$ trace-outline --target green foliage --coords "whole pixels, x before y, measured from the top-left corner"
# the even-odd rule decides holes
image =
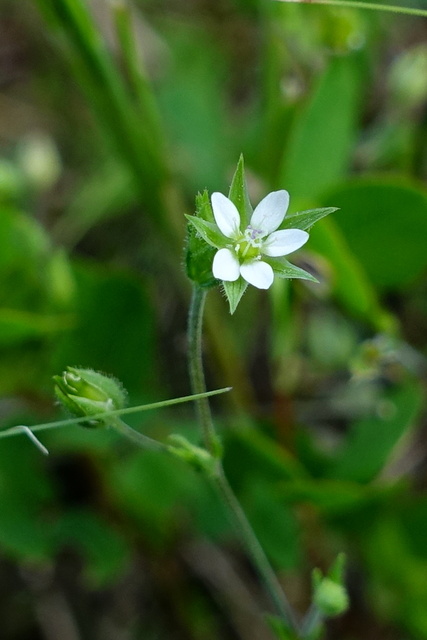
[[[292,131],[288,147],[284,156],[279,179],[281,184],[285,184],[293,196],[304,201],[310,201],[338,182],[344,175],[349,164],[356,131],[358,110],[362,95],[362,71],[359,58],[356,54],[343,57],[331,57],[327,68],[318,80],[308,103],[299,115]]]
[[[340,580],[327,571],[341,550],[347,553],[350,614],[327,627],[328,639],[352,640],[369,636],[427,640],[427,514],[424,433],[419,430],[425,410],[425,355],[427,351],[427,198],[425,45],[410,45],[422,22],[345,7],[283,2],[85,2],[81,0],[39,0],[35,3],[5,1],[0,16],[2,75],[0,175],[0,428],[46,422],[62,417],[53,400],[51,378],[68,365],[110,373],[124,382],[132,405],[188,394],[185,330],[189,278],[213,290],[212,260],[223,241],[214,223],[209,194],[228,190],[246,226],[255,203],[271,190],[288,189],[292,203],[281,228],[308,230],[311,239],[295,257],[268,260],[279,277],[268,292],[254,290],[242,279],[222,285],[233,319],[220,292],[209,292],[203,329],[208,389],[233,384],[233,391],[212,401],[215,420],[221,429],[226,473],[302,621],[311,599],[311,567],[320,566],[324,592],[315,596],[323,611],[346,599]],[[257,610],[261,590],[216,494],[180,456],[198,462],[200,440],[193,408],[184,405],[128,417],[138,431],[161,442],[179,432],[179,456],[139,450],[110,431],[69,428],[40,435],[51,456],[44,457],[23,434],[0,442],[0,582],[2,630],[5,640],[58,635],[43,607],[57,597],[81,638],[116,632],[138,638],[206,640],[267,637],[269,627],[278,639],[296,639],[274,616],[266,622]],[[40,571],[44,580],[31,581],[31,571]],[[181,246],[188,221],[185,256]]]
[[[381,291],[389,291],[405,287],[424,274],[427,267],[427,259],[424,240],[427,234],[427,193],[416,184],[387,180],[367,179],[341,187],[329,196],[345,213],[337,217],[337,223],[351,245],[352,251],[363,266],[371,282]]]
[[[355,422],[349,432],[347,441],[344,445],[341,454],[337,455],[330,473],[332,477],[362,482],[370,481],[383,468],[389,457],[401,440],[416,423],[423,406],[424,394],[420,387],[412,381],[389,394],[385,395],[378,407],[378,415],[369,417]]]

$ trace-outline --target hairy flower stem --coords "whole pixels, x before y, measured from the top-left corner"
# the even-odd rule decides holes
[[[232,521],[251,559],[259,574],[270,597],[276,608],[277,612],[286,624],[297,634],[299,630],[299,626],[292,608],[288,601],[259,541],[250,524],[243,509],[233,491],[224,473],[223,467],[219,463],[216,475],[212,479],[213,484],[220,495],[223,501],[227,506]]]
[[[230,518],[274,604],[277,612],[289,628],[299,635],[299,626],[294,613],[269,562],[265,553],[226,477],[219,457],[215,472],[208,477],[227,508]],[[188,348],[190,376],[193,393],[202,393],[205,389],[205,384],[202,355],[202,330],[204,305],[207,292],[195,285],[193,291],[189,315],[188,334]],[[218,439],[212,417],[208,400],[204,398],[197,402],[197,411],[206,447],[211,454],[217,455],[218,447]]]
[[[191,385],[192,389],[199,389],[202,394],[206,391],[206,386],[203,366],[202,351],[202,335],[203,315],[207,291],[195,285],[193,290],[189,313],[188,324],[188,349],[189,369]],[[217,438],[211,415],[209,403],[205,397],[196,402],[198,420],[202,428],[204,443],[207,450],[211,453],[215,453],[216,450]]]
[[[132,428],[119,418],[114,416],[111,420],[110,425],[115,431],[143,449],[154,451],[168,451],[167,447],[162,443],[159,442],[140,433]]]

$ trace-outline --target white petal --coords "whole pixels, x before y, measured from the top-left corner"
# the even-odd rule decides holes
[[[242,276],[247,282],[260,289],[268,289],[274,281],[274,273],[272,267],[268,264],[261,261],[252,261],[244,263],[240,266],[240,272]]]
[[[295,229],[289,229],[285,230],[279,230],[269,235],[264,242],[261,249],[262,253],[268,256],[285,256],[295,251],[305,244],[309,238],[309,234],[303,230]]]
[[[211,197],[212,208],[216,223],[223,235],[229,238],[234,238],[239,234],[240,220],[239,212],[233,202],[229,198],[218,192],[214,192]]]
[[[280,190],[269,194],[258,204],[253,213],[250,223],[252,228],[262,230],[265,236],[266,235],[276,230],[280,225],[285,217],[289,202],[289,193],[285,190]]]
[[[240,274],[240,266],[236,255],[230,249],[224,248],[215,253],[212,269],[215,278],[225,281],[234,281],[238,279]]]

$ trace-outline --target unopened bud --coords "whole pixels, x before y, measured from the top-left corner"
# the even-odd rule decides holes
[[[121,409],[126,406],[127,395],[120,382],[113,378],[92,370],[72,367],[68,367],[60,376],[54,376],[55,386],[54,390],[58,401],[75,417],[93,416],[105,412]],[[82,424],[87,427],[96,427],[105,426],[105,422],[100,419],[86,421]]]
[[[349,599],[345,587],[329,578],[325,577],[319,583],[315,590],[314,597],[314,603],[322,614],[326,617],[332,617],[337,616],[343,613],[348,609],[349,603]]]
[[[210,453],[206,450],[192,444],[184,437],[178,434],[172,434],[168,437],[171,444],[167,447],[171,453],[184,460],[196,469],[196,470],[205,472],[209,475],[214,473],[217,467],[217,459]]]

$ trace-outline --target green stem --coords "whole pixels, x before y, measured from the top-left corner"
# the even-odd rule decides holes
[[[144,411],[158,409],[199,399],[200,394],[193,396],[193,395],[142,405],[100,413],[90,416],[91,420],[104,419],[109,417],[136,413]],[[88,421],[88,416],[78,418],[76,417],[58,421],[38,424],[27,428],[32,432],[34,432],[67,426],[74,426]],[[0,432],[0,439],[10,437],[24,433],[23,425],[18,425]],[[204,393],[202,395],[207,397],[220,394],[231,390],[231,387],[225,388]]]
[[[231,519],[269,595],[283,621],[298,635],[299,627],[292,609],[270,564],[239,502],[227,480],[220,460],[218,459],[215,473],[210,476],[210,480],[227,508]],[[202,353],[202,336],[203,314],[207,291],[195,285],[190,306],[188,329],[189,366],[192,389],[194,393],[202,393],[205,388]],[[217,445],[218,439],[212,417],[208,400],[204,398],[197,402],[198,418],[202,427],[203,435],[206,447],[211,454],[217,455]]]
[[[319,626],[322,624],[323,618],[322,614],[316,606],[312,605],[309,610],[302,624],[301,634],[304,640],[310,640],[313,634],[318,631]]]
[[[422,17],[427,17],[427,10],[397,6],[373,3],[360,0],[278,0],[282,2],[305,4],[319,4],[342,7],[383,11],[397,14],[401,14]]]
[[[278,613],[286,624],[297,634],[299,630],[299,626],[292,608],[272,568],[262,547],[247,518],[245,513],[233,491],[224,473],[222,465],[218,465],[217,473],[212,477],[212,481],[227,507],[238,534],[249,554],[275,606]]]
[[[168,447],[162,443],[146,436],[136,431],[119,418],[114,418],[111,422],[110,426],[118,433],[145,450],[168,452]]]
[[[203,316],[207,292],[208,291],[195,285],[193,291],[190,306],[188,322],[188,347],[189,369],[192,390],[197,389],[197,393],[204,393],[206,389],[202,355],[202,338]],[[198,419],[202,429],[205,447],[211,453],[216,453],[217,437],[211,414],[209,403],[205,398],[196,401]]]

